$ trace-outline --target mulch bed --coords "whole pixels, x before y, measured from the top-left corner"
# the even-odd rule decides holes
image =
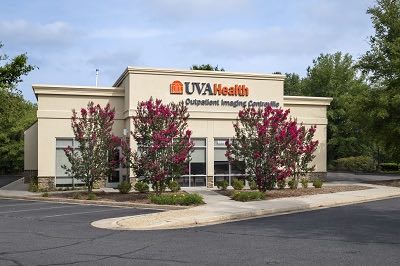
[[[313,187],[293,189],[286,188],[282,190],[278,190],[278,189],[266,192],[266,200],[272,199],[303,196],[309,195],[326,194],[339,192],[352,191],[362,190],[369,189],[369,187],[356,185],[339,185],[337,186],[327,186],[317,189]],[[219,190],[215,191],[223,195],[230,197],[235,191],[233,190],[227,190],[225,191]],[[242,190],[245,191],[247,190]]]
[[[154,194],[153,192],[145,193],[132,192],[127,194],[122,194],[118,192],[111,192],[97,191],[93,192],[96,196],[96,200],[102,201],[119,202],[126,202],[146,204],[151,204],[149,197],[150,195]],[[49,193],[49,198],[59,198],[76,199],[80,199],[85,200],[89,197],[87,191],[78,191],[80,192],[74,191],[76,192],[56,193],[53,194]],[[172,192],[165,192],[162,194],[168,194]]]

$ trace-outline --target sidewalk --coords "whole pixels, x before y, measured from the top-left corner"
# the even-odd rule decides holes
[[[342,192],[298,197],[275,199],[271,200],[247,202],[240,202],[234,201],[211,190],[204,189],[200,190],[190,189],[190,192],[195,192],[201,194],[207,204],[183,210],[172,210],[164,212],[133,216],[122,217],[99,220],[92,223],[93,226],[98,228],[120,230],[153,230],[185,228],[190,227],[221,223],[243,219],[282,214],[293,212],[298,212],[344,205],[384,199],[395,197],[400,197],[400,188],[365,184],[358,184],[370,187],[370,189],[364,190]]]
[[[21,178],[0,188],[0,196],[3,197],[20,197],[31,196],[35,196],[36,194],[28,191],[29,184],[25,184],[23,181],[23,178]]]

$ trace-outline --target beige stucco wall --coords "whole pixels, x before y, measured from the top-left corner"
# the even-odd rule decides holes
[[[56,138],[73,138],[73,133],[71,127],[72,108],[78,111],[82,108],[86,106],[90,100],[97,104],[104,106],[108,103],[115,108],[116,114],[116,119],[114,123],[113,132],[115,135],[122,136],[125,123],[123,116],[124,104],[124,99],[123,94],[119,95],[101,95],[105,93],[101,91],[96,95],[84,95],[71,92],[71,95],[54,92],[44,92],[38,95],[38,110],[37,114],[38,120],[38,177],[55,177],[55,166]],[[41,85],[34,85],[35,91],[46,91],[46,87]],[[69,87],[65,86],[59,91],[65,91]],[[114,90],[114,88],[108,88],[107,90]],[[83,88],[86,90],[90,90],[90,88]]]
[[[55,138],[73,137],[70,123],[71,111],[74,108],[78,110],[86,105],[90,100],[103,106],[109,102],[116,110],[116,121],[114,127],[114,134],[121,136],[124,128],[132,131],[132,117],[139,101],[147,100],[151,97],[161,99],[165,102],[176,102],[190,98],[194,99],[258,101],[276,101],[280,107],[291,109],[291,115],[306,125],[317,125],[316,137],[320,142],[315,161],[317,172],[326,172],[326,108],[330,103],[330,98],[293,97],[283,96],[283,86],[284,76],[280,75],[219,72],[140,68],[127,68],[115,84],[115,87],[106,87],[102,88],[78,86],[32,85],[38,100],[38,132],[37,136],[38,144],[37,153],[38,177],[55,177]],[[193,133],[193,138],[207,138],[207,176],[213,176],[214,146],[214,138],[227,138],[232,137],[234,133],[232,123],[236,118],[240,107],[222,106],[196,106],[188,105],[190,116],[188,124]],[[248,88],[250,94],[246,97],[232,96],[202,95],[170,94],[170,85],[175,79],[184,82],[218,83],[227,86],[233,86],[237,84],[245,84]]]
[[[327,125],[327,118],[326,114],[327,108],[332,98],[312,97],[290,96],[284,96],[284,109],[290,109],[290,116],[297,119],[298,122],[303,123],[306,127],[310,127],[312,125],[316,125],[317,129],[315,133],[315,137],[319,142],[318,148],[315,153],[316,157],[312,163],[316,166],[315,171],[318,172],[326,172],[327,168],[326,164],[327,160],[327,152],[326,148],[327,142],[327,137],[326,133]]]
[[[38,170],[38,123],[36,122],[24,132],[24,171]]]

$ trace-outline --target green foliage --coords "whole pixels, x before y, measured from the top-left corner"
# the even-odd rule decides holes
[[[182,205],[186,206],[191,205],[197,205],[202,204],[204,203],[203,198],[202,196],[196,193],[176,193],[172,194],[168,194],[158,195],[154,194],[150,196],[150,198],[151,202],[155,204],[166,205]]]
[[[341,158],[336,160],[336,169],[339,170],[345,171],[364,172],[370,172],[375,171],[376,167],[374,161],[371,157],[365,156],[356,156],[358,157],[353,157]]]
[[[358,101],[359,111],[359,118],[363,123],[363,130],[373,138],[377,143],[382,145],[391,156],[391,161],[400,162],[400,111],[399,113],[400,100],[400,1],[386,0],[378,0],[376,5],[368,9],[367,13],[371,16],[372,23],[375,30],[375,35],[370,37],[370,50],[365,53],[360,59],[358,66],[369,78],[373,88]]]
[[[315,178],[312,183],[315,188],[322,188],[323,184],[323,180],[318,178]]]
[[[31,71],[35,69],[36,67],[28,64],[28,58],[26,54],[22,54],[18,55],[11,59],[5,54],[0,54],[0,91],[5,90],[11,93],[15,93],[20,94],[20,91],[16,87],[18,83],[22,82],[22,76],[27,75]],[[3,45],[0,41],[0,49],[2,49]],[[5,61],[5,63],[1,63],[1,61]]]
[[[242,190],[244,187],[244,181],[242,180],[237,179],[233,179],[232,182],[232,187],[236,190]]]
[[[284,95],[293,96],[299,96],[303,95],[303,85],[302,80],[298,74],[294,73],[285,73],[286,77],[284,81]]]
[[[96,194],[91,192],[92,193],[88,193],[87,198],[87,200],[96,200],[97,198]]]
[[[31,178],[31,179],[28,190],[30,192],[37,192],[39,191],[38,186],[38,177],[36,176],[32,177]]]
[[[307,188],[308,187],[309,179],[307,178],[302,178],[300,181],[303,188]]]
[[[234,192],[231,198],[236,201],[240,201],[244,202],[251,201],[261,200],[265,199],[265,194],[264,192],[256,191],[237,191],[239,192]]]
[[[380,170],[383,171],[398,171],[400,170],[399,165],[400,164],[394,163],[381,163],[379,166]]]
[[[47,192],[43,192],[42,195],[42,197],[49,197],[49,193]]]
[[[251,190],[257,190],[258,188],[257,184],[255,180],[251,180],[250,182],[249,180],[249,186]]]
[[[146,182],[142,181],[137,181],[134,186],[134,189],[139,192],[141,193],[145,193],[149,191],[149,186]]]
[[[277,181],[277,185],[278,189],[279,189],[281,190],[285,188],[286,184],[286,179],[281,179]]]
[[[369,137],[360,130],[362,123],[358,118],[360,112],[355,104],[359,99],[369,88],[365,80],[365,76],[359,74],[356,69],[354,61],[350,55],[338,52],[334,54],[322,54],[313,61],[313,65],[307,69],[307,77],[302,81],[303,91],[305,96],[329,97],[333,97],[332,103],[328,106],[327,115],[328,120],[327,131],[327,149],[328,161],[330,162],[338,158],[368,154],[371,145],[368,140]]]
[[[222,180],[220,181],[216,181],[215,185],[216,185],[218,189],[222,190],[226,190],[229,185],[228,181],[226,180]]]
[[[219,68],[218,65],[215,67],[214,68],[211,64],[207,64],[195,65],[196,64],[192,65],[190,69],[193,70],[198,70],[215,71],[225,71],[225,69],[223,68]]]
[[[181,190],[181,188],[178,182],[176,181],[170,181],[168,184],[168,188],[173,192],[177,192]]]
[[[23,170],[23,148],[24,131],[36,121],[36,105],[24,100],[17,86],[22,80],[22,76],[26,75],[36,67],[28,64],[26,54],[18,55],[10,59],[7,55],[0,52],[0,140],[0,174],[11,173],[16,173]],[[0,41],[0,50],[4,47]]]
[[[130,192],[132,188],[132,186],[130,182],[130,181],[125,180],[123,181],[119,184],[117,188],[118,188],[119,192],[122,194],[126,194]]]
[[[291,178],[288,182],[288,185],[290,189],[297,189],[298,185],[298,181],[294,178],[292,180]]]

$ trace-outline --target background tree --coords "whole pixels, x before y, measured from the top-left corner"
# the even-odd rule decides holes
[[[355,63],[350,55],[339,52],[333,54],[322,54],[313,61],[313,65],[307,68],[307,76],[301,81],[303,95],[307,96],[326,97],[332,97],[333,100],[328,108],[327,115],[328,119],[327,134],[327,147],[328,161],[331,162],[338,158],[369,154],[371,145],[366,134],[361,129],[358,110],[354,107],[354,103],[370,89],[365,80],[365,76],[360,74],[355,67]]]
[[[373,26],[375,30],[375,35],[370,37],[370,50],[365,53],[360,59],[358,66],[368,77],[372,87],[371,91],[363,95],[364,96],[358,103],[360,107],[360,117],[364,122],[364,128],[370,135],[375,137],[376,142],[381,143],[391,155],[393,161],[400,162],[400,70],[400,1],[396,0],[378,0],[376,5],[368,9],[367,12],[371,17]]]
[[[210,64],[203,64],[199,65],[193,64],[195,65],[192,65],[190,69],[193,70],[199,70],[216,71],[225,71],[225,69],[223,68],[219,68],[218,65],[215,67],[214,67]]]
[[[302,96],[303,94],[303,85],[301,77],[298,74],[294,73],[285,73],[286,77],[284,81],[284,95],[295,96]]]
[[[178,179],[187,172],[187,168],[190,158],[190,153],[193,148],[193,144],[190,139],[191,135],[191,131],[187,129],[187,121],[189,117],[186,106],[182,102],[176,103],[163,104],[161,100],[150,98],[148,101],[139,103],[136,111],[136,115],[133,120],[134,128],[133,136],[138,145],[138,150],[134,154],[134,167],[137,177],[143,177],[147,181],[153,184],[153,188],[157,194],[161,194],[169,181]]]
[[[116,165],[121,162],[113,159],[113,155],[116,149],[121,144],[121,139],[112,134],[112,127],[114,123],[115,112],[108,103],[103,109],[100,105],[96,105],[92,102],[88,102],[87,108],[81,108],[79,118],[77,113],[74,109],[71,120],[71,124],[75,139],[79,144],[78,148],[67,147],[65,150],[66,155],[71,165],[70,167],[62,166],[69,175],[85,182],[90,194],[96,181],[105,180],[112,172]]]
[[[36,67],[27,63],[28,58],[25,53],[10,59],[6,54],[0,53],[0,140],[0,174],[9,173],[15,173],[23,170],[23,146],[24,130],[30,126],[36,119],[36,105],[24,100],[20,92],[17,87],[18,83],[22,82],[22,76],[26,75]],[[0,42],[0,50],[4,47]]]

